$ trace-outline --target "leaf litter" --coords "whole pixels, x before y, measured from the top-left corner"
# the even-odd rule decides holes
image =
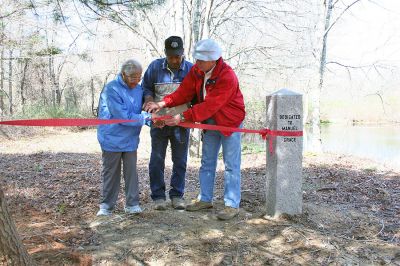
[[[265,192],[265,153],[249,153],[242,156],[242,201],[239,216],[229,221],[217,221],[216,212],[223,208],[223,163],[219,161],[217,170],[214,208],[207,211],[194,212],[176,211],[170,207],[165,211],[152,210],[148,177],[148,163],[150,144],[148,128],[143,130],[138,155],[138,171],[141,191],[140,198],[144,212],[138,215],[126,215],[123,211],[123,183],[115,212],[111,217],[101,218],[96,217],[100,192],[101,153],[98,146],[95,129],[79,130],[52,130],[30,133],[26,131],[10,138],[0,137],[0,184],[6,193],[9,209],[23,241],[32,257],[41,265],[248,265],[345,264],[400,265],[400,218],[400,173],[365,159],[332,154],[317,155],[305,154],[303,164],[303,214],[294,216],[283,215],[277,219],[264,218]],[[191,157],[188,164],[185,198],[187,202],[196,197],[199,187],[197,175],[200,164],[200,159]],[[172,162],[168,155],[166,162],[166,180],[167,188],[170,180]]]

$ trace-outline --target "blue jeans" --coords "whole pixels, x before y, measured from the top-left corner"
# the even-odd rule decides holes
[[[224,136],[218,131],[206,131],[203,136],[202,157],[199,175],[200,183],[200,191],[199,200],[206,202],[212,202],[214,189],[215,177],[219,150],[222,145],[223,159],[225,167],[224,176],[224,200],[225,206],[236,208],[239,208],[241,197],[241,175],[240,171],[241,159],[241,133],[234,133],[228,137]],[[215,124],[212,120],[209,124]]]
[[[182,198],[184,193],[186,168],[188,151],[189,137],[190,130],[185,128],[164,126],[163,128],[152,128],[150,132],[151,134],[151,139],[152,147],[149,168],[151,195],[152,200],[167,199],[165,194],[166,188],[164,179],[165,159],[168,142],[172,143],[171,144],[172,159],[173,165],[169,195],[170,198],[177,197]]]

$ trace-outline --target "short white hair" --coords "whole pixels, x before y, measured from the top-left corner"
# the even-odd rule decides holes
[[[140,63],[137,60],[133,59],[129,59],[122,64],[121,69],[121,73],[123,73],[127,75],[130,75],[134,73],[141,72],[142,72],[142,67]]]

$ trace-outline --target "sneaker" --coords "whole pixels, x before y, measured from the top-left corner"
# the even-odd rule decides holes
[[[100,208],[96,215],[97,216],[109,216],[113,213],[111,211],[103,208]]]
[[[210,202],[206,202],[198,200],[193,200],[192,203],[186,206],[186,211],[197,211],[199,210],[213,208],[213,204]]]
[[[157,210],[165,210],[167,209],[166,202],[164,199],[158,199],[154,201],[154,209]]]
[[[186,205],[185,206],[185,202],[184,199],[178,197],[174,197],[171,199],[172,205],[172,207],[175,209],[180,210],[184,210]]]
[[[233,218],[238,215],[239,211],[239,208],[235,208],[227,206],[225,206],[225,207],[222,211],[218,212],[217,217],[218,219],[223,220],[228,220]]]
[[[124,209],[125,213],[130,214],[137,214],[142,212],[142,210],[140,206],[138,205],[134,205],[136,206],[132,206],[126,207]]]

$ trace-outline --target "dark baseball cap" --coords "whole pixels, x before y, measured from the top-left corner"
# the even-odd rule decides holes
[[[180,55],[180,56],[184,54],[183,42],[180,36],[169,36],[165,41],[165,52],[167,56]]]

